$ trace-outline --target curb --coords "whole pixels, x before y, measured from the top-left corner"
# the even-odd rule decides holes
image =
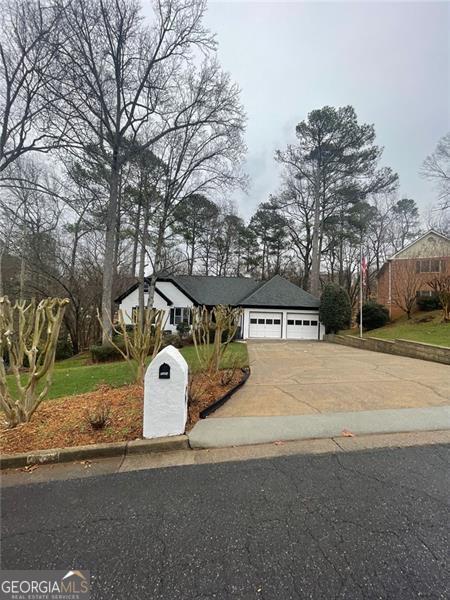
[[[205,419],[209,415],[214,412],[219,408],[241,388],[246,382],[250,376],[250,367],[245,368],[240,369],[244,375],[243,379],[231,389],[227,392],[221,397],[202,411],[199,414],[200,419]]]
[[[151,439],[140,439],[127,442],[119,442],[96,444],[75,447],[51,449],[18,454],[4,455],[0,458],[0,470],[22,467],[37,464],[49,464],[69,462],[88,459],[121,456],[153,452],[160,452],[183,449],[190,449],[187,435],[180,435],[167,437]]]

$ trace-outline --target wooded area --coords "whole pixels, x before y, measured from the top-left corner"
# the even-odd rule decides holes
[[[57,296],[70,298],[63,319],[75,353],[102,337],[97,311],[102,314],[103,339],[107,342],[114,297],[140,278],[140,305],[144,308],[144,275],[152,274],[147,303],[151,307],[156,277],[163,272],[215,275],[246,275],[264,279],[280,273],[318,296],[323,282],[334,281],[346,288],[353,303],[358,293],[360,244],[368,264],[367,297],[373,292],[374,276],[388,255],[403,248],[426,226],[448,233],[450,135],[445,136],[423,166],[423,174],[439,185],[439,199],[426,224],[422,222],[414,199],[398,197],[398,177],[391,168],[381,167],[382,149],[376,145],[374,125],[360,123],[352,106],[316,109],[296,126],[296,142],[275,153],[273,168],[281,170],[279,189],[269,198],[262,198],[256,212],[246,222],[232,201],[233,191],[249,184],[243,171],[245,117],[238,88],[217,61],[215,36],[204,27],[204,0],[155,0],[151,19],[143,18],[141,4],[133,0],[59,0],[43,5],[36,1],[1,0],[0,64],[0,295],[23,299]]]

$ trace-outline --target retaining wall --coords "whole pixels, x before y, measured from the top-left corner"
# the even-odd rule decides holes
[[[342,335],[328,334],[324,336],[324,340],[330,342],[362,349],[421,359],[440,363],[450,365],[450,348],[423,343],[400,339],[390,340],[384,340],[372,337],[361,338],[350,335]]]

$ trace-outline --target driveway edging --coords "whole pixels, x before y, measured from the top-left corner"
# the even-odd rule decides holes
[[[184,449],[190,449],[187,435],[182,435],[151,439],[141,439],[125,442],[117,442],[97,444],[33,451],[17,454],[4,455],[0,457],[0,470],[34,465],[59,463],[98,458],[102,458],[154,452],[160,452]]]

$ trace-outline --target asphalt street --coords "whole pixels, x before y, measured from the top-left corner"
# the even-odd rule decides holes
[[[2,492],[2,569],[88,569],[94,586],[91,598],[106,600],[147,599],[182,600],[237,599],[385,599],[446,598],[450,597],[448,561],[449,446],[434,446],[319,455],[300,455],[259,460],[147,470],[5,488]]]

